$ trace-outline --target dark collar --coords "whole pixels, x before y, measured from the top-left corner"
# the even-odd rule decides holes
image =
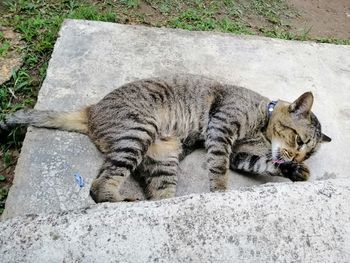
[[[270,118],[275,107],[277,103],[277,101],[271,101],[267,106],[267,110],[268,118]]]

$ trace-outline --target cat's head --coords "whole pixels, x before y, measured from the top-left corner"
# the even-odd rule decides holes
[[[293,161],[301,162],[310,157],[310,155],[316,151],[322,142],[330,142],[332,139],[321,132],[321,125],[315,115],[310,111],[313,103],[313,96],[311,92],[306,92],[297,99],[292,104],[284,101],[278,101],[271,115],[267,129],[267,136],[271,143],[273,160],[281,163],[285,161]]]

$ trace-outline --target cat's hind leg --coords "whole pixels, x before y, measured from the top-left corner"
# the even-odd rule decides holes
[[[103,202],[109,202],[130,201],[130,199],[126,197],[121,195],[119,191],[121,186],[125,180],[131,173],[132,167],[124,167],[119,163],[114,162],[110,159],[106,159],[103,165],[100,170],[99,174],[93,182],[90,190],[90,194],[93,199],[96,203]]]
[[[105,161],[97,177],[93,182],[89,193],[95,202],[107,202],[130,201],[129,197],[122,196],[120,193],[120,187],[128,176],[135,171],[142,161],[147,151],[154,140],[154,134],[144,128],[139,128],[129,128],[129,130],[124,132],[119,132],[118,130],[113,134],[111,133],[108,138],[104,138],[104,142],[98,142],[102,145],[105,156]]]
[[[178,174],[179,157],[181,150],[181,143],[176,137],[169,137],[157,140],[150,146],[142,163],[138,169],[138,172],[145,184],[145,192],[147,199],[153,200],[157,200],[174,197],[176,192],[176,187],[178,179],[177,172]]]

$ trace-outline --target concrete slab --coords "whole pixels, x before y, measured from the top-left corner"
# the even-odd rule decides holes
[[[188,196],[155,202],[104,204],[95,205],[90,209],[47,215],[20,217],[0,222],[0,263],[13,262],[124,262],[246,262],[296,262],[345,263],[350,262],[350,190],[349,180],[337,179],[311,183],[279,184],[243,189],[229,192]]]
[[[173,73],[187,73],[202,74],[222,81],[247,87],[273,99],[293,100],[305,91],[311,90],[315,96],[314,112],[318,115],[325,131],[334,140],[322,148],[319,153],[308,161],[312,173],[311,181],[333,178],[349,178],[350,164],[345,157],[350,155],[349,145],[350,141],[350,47],[279,40],[252,36],[246,37],[210,32],[194,32],[161,28],[154,28],[87,21],[67,20],[63,25],[50,62],[46,78],[40,92],[36,109],[72,110],[96,102],[112,90],[125,83],[136,79]],[[31,213],[63,211],[85,207],[93,202],[87,193],[101,163],[101,158],[98,152],[85,136],[66,132],[29,128],[17,167],[14,183],[7,200],[4,218]],[[208,191],[203,152],[196,152],[184,161],[177,196]],[[231,173],[230,182],[231,188],[260,184],[270,181],[284,181],[277,178],[248,177]],[[74,182],[74,175],[77,171],[85,178],[85,187],[80,190]],[[127,188],[143,195],[137,185],[130,181]]]

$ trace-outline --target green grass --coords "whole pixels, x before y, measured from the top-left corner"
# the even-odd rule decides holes
[[[315,40],[317,42],[321,43],[325,43],[341,45],[350,45],[350,39],[344,39],[328,38],[315,38],[317,39],[312,39],[310,40]]]
[[[169,24],[171,27],[184,29],[191,30],[212,31],[212,30],[224,32],[228,32],[238,34],[252,34],[252,32],[247,25],[239,21],[230,20],[228,17],[217,19],[215,17],[215,13],[205,10],[199,10],[191,8],[183,12],[178,16],[174,17]]]
[[[121,3],[125,5],[129,8],[136,8],[140,6],[140,0],[120,0]]]
[[[10,43],[8,41],[4,41],[4,42],[0,44],[0,57],[4,57],[7,53],[10,48]]]
[[[29,1],[21,0],[19,1],[8,2],[7,6],[10,16],[3,21],[4,26],[13,26],[16,31],[20,33],[22,38],[26,44],[25,50],[24,65],[18,72],[14,72],[11,81],[5,84],[0,87],[0,118],[9,112],[24,107],[33,105],[38,89],[46,74],[47,63],[57,37],[59,28],[65,18],[85,19],[92,20],[116,22],[118,17],[108,8],[92,5],[83,4],[72,1],[61,1],[65,4],[57,4],[58,0],[47,3],[51,1]],[[0,44],[0,54],[4,55],[8,49],[5,41]]]
[[[177,6],[167,4],[167,1],[162,1],[162,7],[166,6],[167,13],[176,14],[168,21],[168,25],[174,28],[180,28],[189,30],[216,31],[238,34],[252,34],[253,32],[249,27],[249,26],[242,18],[243,12],[243,8],[234,1],[230,0],[223,1],[211,1],[207,3],[200,1],[179,1],[181,4]]]
[[[8,52],[10,48],[10,42],[5,39],[3,34],[4,33],[0,32],[0,57],[4,57]]]
[[[276,24],[281,25],[282,23],[282,19],[281,21],[282,16],[286,14],[286,10],[289,14],[293,14],[292,13],[289,8],[287,8],[285,1],[281,0],[251,0],[248,9],[250,10],[254,13],[260,15],[273,24]]]
[[[327,38],[310,38],[308,29],[300,34],[291,33],[289,27],[286,23],[286,18],[296,16],[296,12],[287,6],[285,0],[224,0],[218,1],[210,0],[206,1],[198,0],[93,0],[6,0],[1,4],[0,15],[0,26],[7,26],[12,28],[20,34],[25,46],[21,51],[24,55],[24,63],[22,67],[12,74],[11,80],[0,86],[0,120],[8,113],[26,107],[32,107],[36,100],[37,93],[46,74],[47,65],[55,43],[60,26],[65,18],[94,20],[101,21],[140,24],[145,24],[153,26],[162,26],[192,30],[217,31],[235,34],[257,34],[281,39],[304,40],[310,40],[318,42],[350,45],[350,40]],[[5,137],[0,137],[0,148],[6,167],[10,167],[16,160],[12,153],[14,149],[20,149],[25,131],[19,127],[8,132]],[[0,32],[0,58],[6,57],[11,49],[11,44]],[[0,172],[0,213],[7,194],[7,188],[1,187],[2,183],[6,180]],[[148,6],[147,12],[141,7]]]

